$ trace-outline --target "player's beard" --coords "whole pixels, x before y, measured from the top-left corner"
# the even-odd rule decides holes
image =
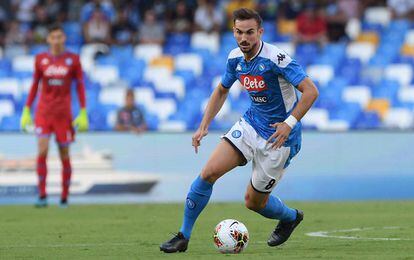
[[[242,42],[238,44],[239,47],[242,52],[246,54],[252,54],[254,53],[250,53],[256,48],[257,44],[258,43],[253,44],[250,48],[245,48],[248,46],[250,45],[248,45],[244,44],[248,42]]]
[[[52,44],[54,45],[50,45],[50,50],[53,55],[58,55],[62,54],[65,50],[65,45],[63,44]]]

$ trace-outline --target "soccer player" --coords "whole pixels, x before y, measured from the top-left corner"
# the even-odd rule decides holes
[[[230,52],[227,63],[227,68],[221,82],[212,93],[200,126],[193,136],[191,141],[196,153],[203,137],[207,136],[209,125],[222,106],[233,83],[238,79],[248,92],[251,99],[251,105],[243,116],[222,139],[198,177],[193,182],[187,195],[184,212],[184,217],[180,231],[171,239],[160,246],[160,250],[169,253],[186,251],[195,221],[208,202],[211,195],[214,183],[222,176],[237,166],[241,166],[252,160],[253,167],[252,176],[245,195],[245,204],[247,208],[256,212],[267,218],[279,220],[275,229],[271,234],[267,242],[269,246],[278,246],[285,242],[299,223],[303,220],[303,212],[289,207],[278,198],[270,193],[281,178],[292,158],[299,152],[301,145],[301,119],[310,108],[318,96],[318,90],[299,65],[286,53],[277,47],[264,42],[260,39],[263,33],[262,20],[256,11],[250,9],[242,8],[234,11],[233,16],[234,25],[233,30],[238,47]],[[299,100],[296,93],[296,89],[302,93]]]
[[[48,152],[49,142],[51,135],[55,134],[55,139],[58,145],[60,158],[62,163],[62,190],[60,204],[63,208],[67,206],[72,169],[70,161],[69,148],[70,143],[74,141],[75,132],[74,127],[81,131],[86,131],[88,128],[88,119],[85,105],[85,90],[81,65],[78,55],[65,51],[65,43],[66,37],[62,28],[58,25],[52,25],[49,29],[47,37],[47,41],[49,45],[49,51],[36,55],[35,59],[33,81],[26,104],[21,117],[21,128],[26,131],[32,122],[30,109],[36,97],[39,87],[39,82],[41,81],[40,97],[38,101],[35,117],[35,132],[38,138],[38,145],[37,168],[39,197],[36,203],[36,207],[47,207],[47,202],[46,183],[47,169],[46,160]],[[79,114],[72,123],[71,98],[71,83],[74,78],[77,83],[77,92],[81,109]]]

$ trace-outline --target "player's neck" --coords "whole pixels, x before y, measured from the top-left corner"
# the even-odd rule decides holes
[[[58,47],[60,48],[51,48],[50,50],[50,54],[54,56],[58,56],[64,53],[65,50],[63,46],[62,48]]]
[[[244,57],[246,61],[250,61],[256,57],[259,53],[261,49],[262,45],[262,41],[260,40],[258,44],[256,44],[256,46],[248,53],[244,53]]]

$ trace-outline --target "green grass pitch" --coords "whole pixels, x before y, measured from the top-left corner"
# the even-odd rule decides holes
[[[266,243],[267,238],[276,223],[246,209],[242,203],[219,203],[209,204],[198,220],[187,252],[167,255],[159,251],[159,244],[170,237],[172,232],[176,232],[181,222],[183,204],[93,205],[72,205],[66,209],[51,206],[45,209],[36,209],[30,206],[0,206],[0,259],[210,259],[333,259],[414,259],[414,201],[387,201],[386,202],[293,202],[288,205],[302,209],[305,213],[304,220],[286,244],[278,248],[269,248]],[[215,250],[212,240],[212,233],[216,223],[227,218],[233,218],[242,221],[248,228],[250,235],[249,247],[239,255],[222,255]],[[310,237],[307,232],[330,231],[327,235],[337,238]]]

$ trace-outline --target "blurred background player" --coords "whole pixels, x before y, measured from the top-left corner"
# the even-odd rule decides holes
[[[117,119],[115,129],[118,131],[130,131],[136,133],[141,133],[147,130],[147,126],[145,120],[144,114],[139,107],[135,105],[135,99],[134,92],[131,88],[126,91],[125,102],[125,106],[120,109],[117,114]]]
[[[262,20],[258,13],[251,9],[241,8],[234,11],[233,16],[233,30],[238,46],[230,52],[227,62],[227,68],[220,83],[211,95],[200,126],[193,136],[192,141],[196,153],[203,137],[207,135],[210,124],[223,105],[234,82],[238,79],[248,93],[252,102],[249,108],[244,115],[223,137],[200,174],[193,182],[187,195],[184,212],[184,217],[180,231],[172,239],[160,245],[160,250],[169,253],[186,251],[194,224],[199,215],[207,204],[211,196],[214,183],[223,175],[238,166],[243,166],[252,161],[252,176],[245,195],[245,204],[247,208],[258,213],[267,218],[279,220],[278,224],[270,236],[267,242],[269,246],[279,246],[285,242],[299,223],[303,220],[303,211],[287,207],[278,197],[269,195],[283,175],[292,158],[298,153],[301,147],[301,125],[300,121],[310,108],[318,96],[318,90],[310,78],[306,75],[301,66],[286,53],[275,46],[266,43],[261,40],[264,30],[262,26]],[[296,93],[296,89],[302,93],[300,100]]]
[[[21,117],[21,128],[26,131],[32,122],[30,109],[37,95],[40,81],[42,82],[35,117],[35,132],[38,138],[38,147],[37,168],[39,196],[36,206],[41,207],[47,206],[46,180],[47,174],[47,169],[46,160],[48,153],[50,136],[54,134],[59,149],[59,153],[62,164],[62,190],[60,202],[62,206],[67,206],[72,169],[70,161],[69,148],[70,143],[74,141],[75,132],[73,127],[80,131],[86,131],[88,128],[88,119],[86,109],[85,90],[81,65],[78,55],[65,51],[65,44],[66,36],[61,26],[56,24],[49,27],[47,38],[47,42],[49,45],[49,51],[38,54],[35,58],[33,81],[29,95]],[[74,78],[77,83],[77,92],[81,109],[79,114],[72,123],[71,96],[71,85]]]
[[[327,22],[322,10],[313,4],[308,4],[303,12],[298,15],[297,20],[297,29],[296,42],[297,44],[312,43],[318,43],[319,45],[323,45],[327,43]]]

